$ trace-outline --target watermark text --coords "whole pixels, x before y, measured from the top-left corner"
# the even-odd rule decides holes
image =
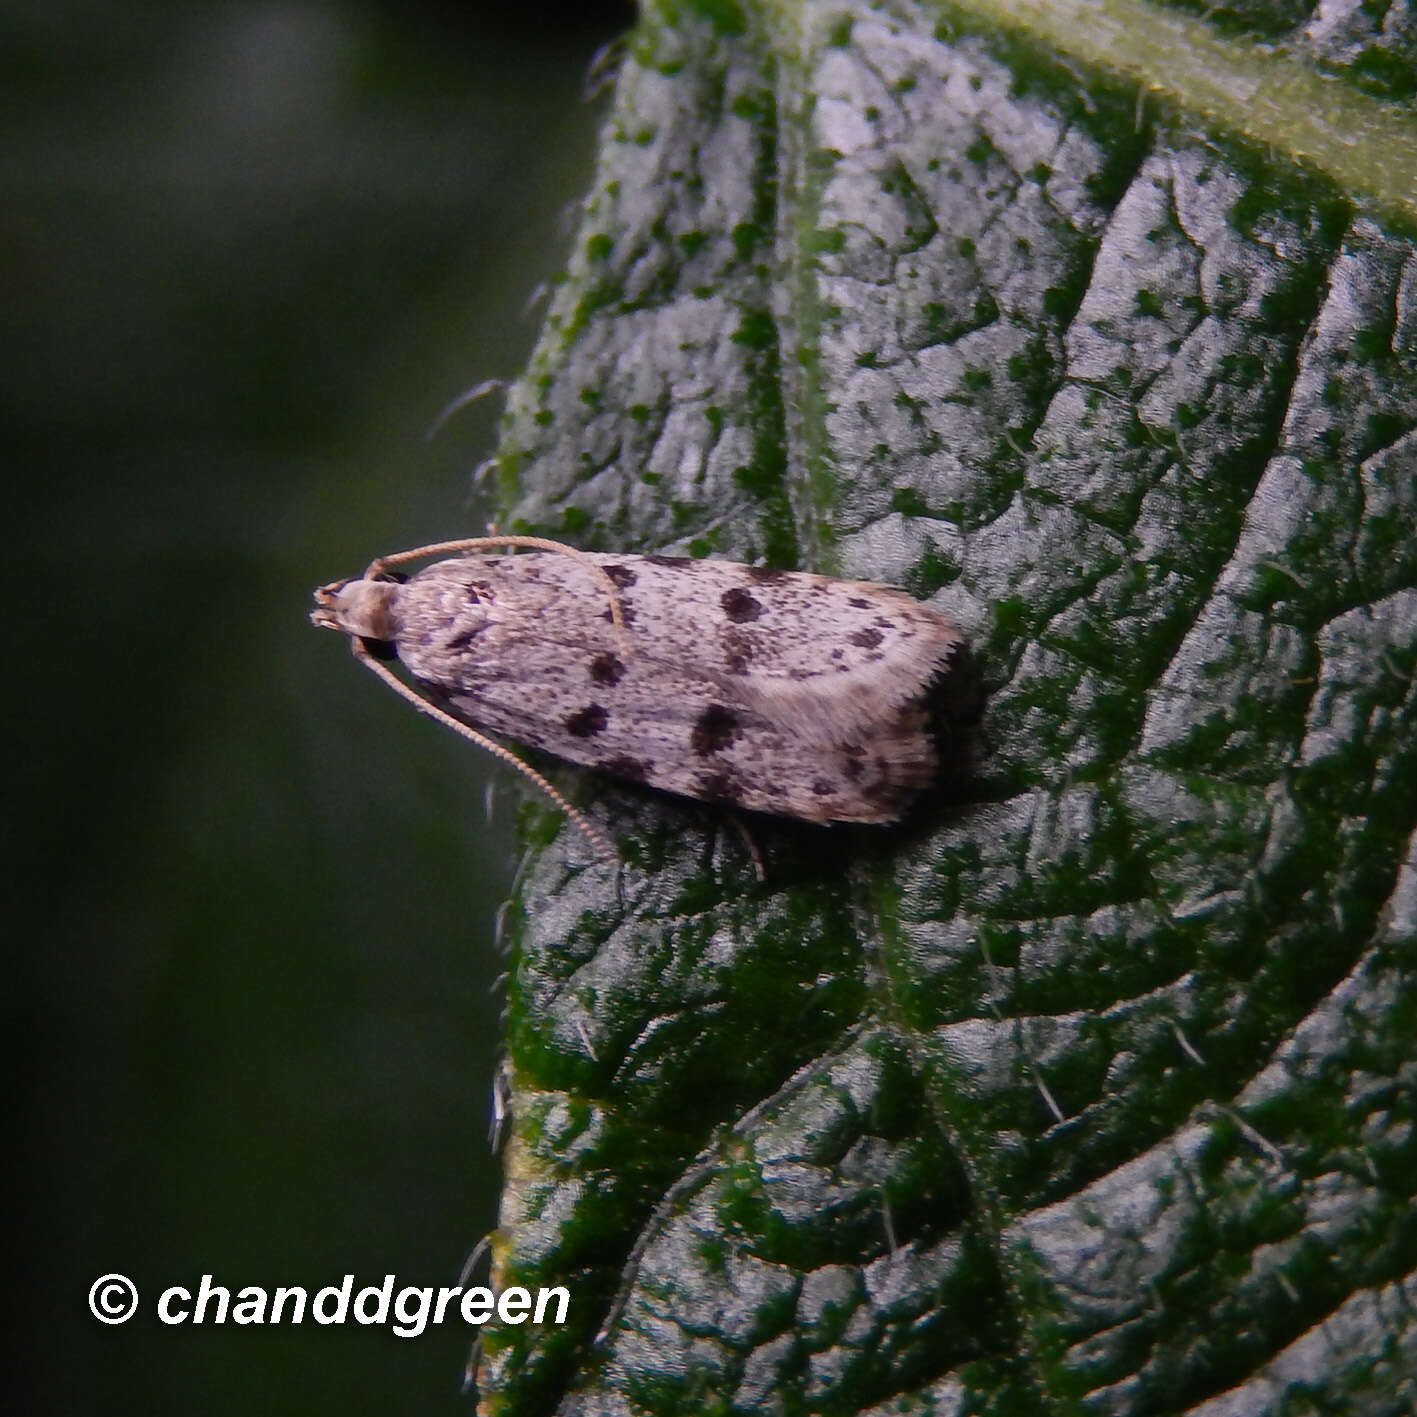
[[[164,1325],[300,1325],[308,1320],[323,1325],[357,1324],[389,1327],[396,1336],[415,1339],[429,1327],[453,1321],[476,1327],[487,1324],[564,1324],[570,1305],[570,1293],[563,1285],[532,1290],[512,1285],[497,1293],[483,1286],[397,1286],[394,1274],[385,1275],[382,1284],[356,1288],[353,1274],[346,1274],[340,1282],[313,1290],[300,1286],[231,1288],[215,1282],[213,1275],[203,1275],[195,1290],[177,1284],[161,1291],[156,1302],[156,1316]],[[126,1322],[141,1307],[136,1287],[122,1274],[109,1274],[96,1281],[88,1293],[92,1315],[108,1325]]]

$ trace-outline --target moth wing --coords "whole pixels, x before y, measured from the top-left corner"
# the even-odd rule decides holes
[[[438,563],[403,586],[400,654],[410,670],[439,700],[476,725],[565,758],[682,794],[813,820],[891,821],[934,771],[934,754],[916,698],[956,635],[946,621],[900,594],[864,586],[871,616],[896,616],[869,644],[852,644],[835,660],[841,618],[853,629],[872,628],[838,583],[794,575],[750,606],[737,592],[749,583],[749,568],[690,561],[708,575],[685,574],[679,563],[639,558],[597,558],[616,585],[626,634],[614,631],[605,587],[583,566],[561,557],[528,555]]]
[[[706,560],[601,557],[623,579],[628,569],[635,579],[621,591],[622,604],[631,612],[634,653],[692,663],[725,694],[819,742],[838,742],[857,738],[921,697],[931,680],[945,670],[964,641],[959,629],[943,615],[900,591],[878,585]]]

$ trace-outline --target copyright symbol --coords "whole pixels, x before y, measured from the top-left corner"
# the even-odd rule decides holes
[[[138,1294],[134,1283],[124,1275],[113,1273],[102,1276],[94,1282],[90,1289],[88,1298],[90,1311],[96,1319],[106,1324],[120,1324],[127,1321],[136,1311],[138,1303]]]

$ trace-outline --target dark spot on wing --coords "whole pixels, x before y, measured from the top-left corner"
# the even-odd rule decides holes
[[[684,557],[657,555],[651,555],[645,558],[648,563],[662,567],[676,569],[687,569],[694,568],[697,564],[693,559]]]
[[[842,765],[845,777],[850,781],[856,781],[861,777],[863,770],[863,764],[860,758],[847,756]]]
[[[763,605],[742,587],[733,587],[723,593],[720,604],[731,621],[738,623],[750,622],[759,618],[763,612]]]
[[[725,656],[725,664],[729,673],[742,675],[748,673],[748,666],[753,659],[755,652],[754,636],[750,633],[730,627],[722,631],[722,645]]]
[[[811,790],[815,796],[826,796],[833,795],[836,791],[836,785],[830,781],[825,779],[819,779],[813,782]]]
[[[629,567],[619,564],[609,564],[601,567],[617,587],[623,589],[634,585],[637,578],[635,572]]]
[[[606,727],[609,717],[607,711],[599,704],[590,704],[570,715],[564,722],[565,731],[573,737],[584,738],[596,735]]]
[[[638,781],[646,781],[649,776],[649,765],[645,761],[628,756],[618,756],[598,762],[597,767],[601,770],[614,775]]]
[[[867,609],[872,608],[872,601],[861,597],[851,597],[848,602],[851,606],[860,609]]]
[[[602,652],[594,657],[590,664],[590,677],[596,684],[613,685],[619,682],[625,672],[625,667],[617,656],[609,652]]]
[[[621,596],[619,601],[622,623],[626,626],[632,625],[637,617],[633,607],[625,597]],[[614,616],[609,606],[599,615],[602,620],[613,623]]]
[[[886,762],[876,759],[873,764],[875,771],[859,788],[861,798],[870,805],[893,812],[894,816],[900,816],[902,800],[902,787]]]
[[[469,648],[484,627],[480,626],[475,626],[452,636],[446,642],[444,648],[446,652],[458,652]]]
[[[719,704],[710,704],[700,715],[691,732],[691,746],[696,754],[703,756],[718,752],[732,743],[738,734],[739,720],[731,710]]]
[[[486,603],[492,603],[495,598],[491,586],[485,583],[470,583],[466,588],[466,596],[468,601],[473,604]]]
[[[760,567],[754,566],[748,568],[748,573],[751,579],[760,584],[776,584],[782,582],[786,577],[787,573],[781,570],[769,567]]]
[[[722,638],[722,647],[726,671],[731,674],[740,676],[747,675],[755,653],[753,638],[750,634],[730,628],[724,631]]]
[[[725,772],[700,774],[695,780],[695,793],[705,801],[735,802],[739,799],[740,791],[737,781],[731,773]]]
[[[872,628],[864,628],[853,633],[848,637],[851,643],[866,649],[873,649],[881,643],[884,637],[879,630]]]

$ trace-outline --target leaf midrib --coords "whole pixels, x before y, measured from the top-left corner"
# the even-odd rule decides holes
[[[1272,46],[1221,36],[1202,21],[1138,0],[952,0],[952,6],[983,23],[1020,31],[1065,55],[1140,82],[1147,93],[1323,174],[1354,195],[1364,195],[1410,219],[1417,219],[1417,115],[1406,113],[1397,104],[1367,95]]]

